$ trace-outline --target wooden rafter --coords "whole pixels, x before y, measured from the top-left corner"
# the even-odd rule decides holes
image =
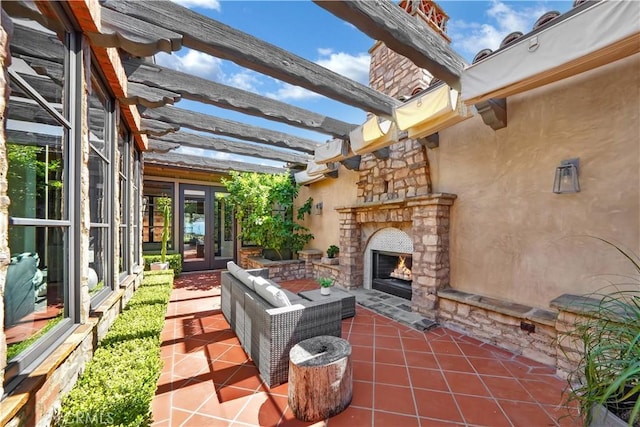
[[[263,173],[285,173],[286,169],[269,166],[226,160],[221,160],[208,157],[197,156],[185,154],[167,153],[145,153],[144,157],[145,163],[150,163],[158,165],[170,166],[196,170],[201,170],[211,172],[220,172],[227,173],[231,171],[258,172]]]
[[[243,140],[250,141],[290,149],[312,153],[319,144],[314,141],[271,130],[248,125],[241,123],[204,114],[169,106],[152,109],[147,109],[142,113],[143,117],[179,125],[192,129]]]
[[[207,149],[241,155],[296,164],[304,164],[312,157],[304,153],[281,150],[271,148],[262,144],[252,144],[244,142],[233,141],[226,139],[209,137],[181,131],[168,134],[160,138],[150,140],[151,143],[157,142],[165,144],[162,147],[168,148],[167,144],[173,144],[174,148],[181,146],[187,146],[197,148]]]
[[[314,0],[314,3],[338,17],[352,24],[374,39],[384,42],[387,47],[410,60],[419,67],[426,69],[436,77],[445,82],[450,86],[460,90],[460,77],[467,62],[453,50],[444,39],[437,35],[421,20],[411,16],[403,10],[394,2],[387,0],[334,0],[330,1]]]
[[[242,66],[291,84],[302,87],[343,103],[383,116],[391,117],[394,106],[398,105],[399,101],[282,49],[169,1],[150,1],[106,0],[102,6],[156,25],[179,32],[183,35],[183,45],[196,50],[221,58],[230,60]]]
[[[157,88],[163,88],[178,93],[188,99],[220,107],[306,129],[328,134],[340,138],[347,138],[350,131],[358,126],[348,123],[250,92],[170,69],[136,59],[129,59],[124,62],[129,81]]]

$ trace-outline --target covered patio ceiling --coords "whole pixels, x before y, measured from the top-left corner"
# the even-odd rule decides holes
[[[173,53],[186,48],[231,61],[243,67],[305,89],[361,110],[388,122],[397,121],[398,111],[411,106],[278,47],[169,1],[106,0],[100,2],[101,26],[88,34],[95,48],[119,48],[126,73],[126,92],[118,99],[123,105],[137,105],[142,117],[137,133],[148,138],[149,151],[145,155],[145,162],[215,172],[241,171],[284,172],[284,168],[259,165],[264,160],[281,162],[288,167],[302,169],[314,159],[319,163],[339,161],[349,168],[358,169],[360,156],[352,150],[351,138],[367,136],[360,123],[350,123],[244,90],[157,65],[152,56],[160,52]],[[317,4],[428,71],[438,80],[444,82],[454,94],[464,93],[463,82],[470,81],[465,70],[474,69],[422,20],[407,13],[394,2],[387,0],[313,1]],[[48,80],[27,75],[28,82],[42,93],[56,96],[56,88],[51,85],[62,74],[61,53],[51,53],[48,38],[56,36],[17,24],[14,29],[13,57],[19,57]],[[174,106],[182,99],[235,111],[326,135],[327,144],[281,132]],[[484,97],[458,114],[463,120],[479,110],[486,122],[496,129],[506,126],[506,105],[503,98]],[[257,162],[231,162],[173,152],[180,147],[189,147],[253,157]],[[434,134],[440,129],[455,123],[449,109],[440,124],[421,125],[424,134],[401,132],[394,134],[396,138],[424,137],[426,146],[434,146]],[[22,16],[52,26],[32,2],[15,1],[2,5],[15,16]],[[315,181],[327,174],[335,175],[336,166],[319,166],[312,162],[308,168],[308,182]],[[631,28],[631,41],[616,53],[620,58],[638,51],[638,28]],[[394,140],[387,135],[372,145],[374,154],[381,159],[388,155],[384,147]],[[547,64],[541,72],[562,65],[562,57]],[[24,115],[33,114],[27,105],[21,110],[14,109],[13,114]],[[594,9],[599,5],[589,2],[578,6],[581,10]],[[517,88],[498,92],[503,97],[517,93]],[[492,55],[482,61],[498,61],[501,55]],[[574,68],[573,74],[584,71],[586,66]],[[516,43],[526,47],[526,36]],[[545,25],[550,28],[557,25],[552,21]],[[325,154],[335,151],[334,145],[341,154]],[[558,26],[568,19],[557,19]],[[550,83],[548,77],[539,84]],[[567,72],[557,78],[569,77]],[[620,36],[629,38],[627,31]],[[531,89],[531,84],[520,87]]]

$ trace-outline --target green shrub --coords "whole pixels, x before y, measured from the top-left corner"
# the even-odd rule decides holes
[[[142,284],[101,342],[92,359],[86,364],[84,372],[72,390],[63,400],[60,414],[56,421],[57,425],[66,426],[96,426],[113,425],[134,426],[149,425],[152,421],[150,408],[162,366],[160,354],[160,336],[172,287],[173,279],[171,271],[146,272]]]
[[[166,254],[166,261],[169,262],[169,268],[173,270],[174,277],[178,277],[182,270],[182,261],[181,254],[177,253],[172,254]],[[144,254],[143,257],[145,265],[144,267],[148,272],[150,269],[150,264],[154,262],[161,262],[161,254]]]

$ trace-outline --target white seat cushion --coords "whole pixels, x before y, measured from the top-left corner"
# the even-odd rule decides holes
[[[252,290],[255,290],[254,281],[255,277],[251,275],[246,271],[230,260],[227,264],[227,270],[235,277]]]

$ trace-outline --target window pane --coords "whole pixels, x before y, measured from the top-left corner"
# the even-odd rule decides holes
[[[87,275],[89,284],[89,293],[92,296],[105,287],[105,283],[109,283],[108,277],[109,271],[108,265],[105,261],[111,258],[107,256],[109,251],[108,238],[108,229],[95,227],[90,230],[89,263],[89,267]]]
[[[108,223],[108,212],[109,200],[107,196],[108,186],[108,164],[92,148],[89,155],[89,169],[90,179],[89,192],[90,214],[90,221],[93,223]]]
[[[53,227],[14,226],[9,229],[9,247],[13,255],[7,270],[4,301],[5,331],[8,349],[7,361],[19,354],[63,318],[63,307],[66,300],[65,282],[67,283],[65,261],[68,257],[66,247],[66,233],[64,228]]]
[[[105,114],[107,102],[106,98],[101,89],[100,85],[96,82],[95,78],[92,78],[92,91],[89,98],[89,105],[90,143],[100,153],[108,160],[110,159],[110,152],[107,142],[109,137]]]
[[[147,203],[143,208],[143,245],[145,251],[159,251],[161,246],[163,223],[163,219],[161,211],[156,207],[158,198],[163,197],[168,197],[173,200],[173,183],[150,181],[144,181],[144,197]],[[173,249],[173,242],[172,238],[173,234],[172,228],[173,222],[171,222],[169,228],[169,233],[170,239],[168,243],[168,249]]]
[[[64,162],[62,144],[65,130],[50,113],[28,96],[29,95],[13,82],[11,84],[12,94],[9,101],[8,119],[7,124],[8,192],[11,202],[9,209],[9,216],[34,219],[63,219],[64,211],[63,189],[64,179]],[[62,88],[49,81],[53,92],[48,98],[58,99],[58,93]],[[56,109],[61,110],[59,104],[52,104]]]

